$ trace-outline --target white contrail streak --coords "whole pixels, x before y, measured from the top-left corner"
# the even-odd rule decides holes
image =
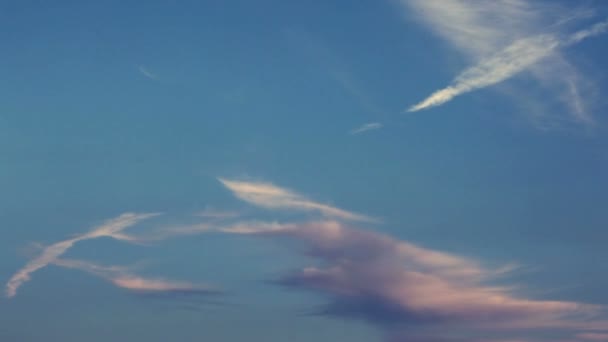
[[[408,112],[414,112],[443,104],[460,95],[504,81],[521,72],[550,55],[559,48],[564,48],[578,43],[586,39],[603,33],[608,30],[608,20],[596,24],[588,29],[579,31],[563,39],[559,39],[557,35],[543,34],[517,40],[506,48],[495,55],[464,71],[448,87],[438,90],[419,103],[409,108]]]

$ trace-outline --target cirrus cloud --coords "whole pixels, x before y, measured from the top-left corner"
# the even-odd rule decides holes
[[[116,218],[106,221],[102,224],[89,232],[51,245],[42,249],[40,255],[33,259],[11,277],[6,285],[6,296],[10,298],[15,296],[20,286],[31,279],[31,274],[42,268],[54,262],[78,242],[103,237],[108,237],[125,241],[134,241],[133,238],[121,232],[125,229],[132,226],[145,219],[160,215],[156,213],[145,213],[141,214],[133,213],[125,213]]]
[[[168,293],[191,294],[209,294],[218,293],[218,290],[210,286],[201,284],[195,284],[191,282],[170,280],[163,278],[149,278],[140,276],[132,273],[128,267],[116,266],[104,266],[89,262],[79,260],[63,259],[55,259],[52,264],[67,268],[81,270],[104,279],[116,286],[137,293]]]
[[[238,198],[256,206],[268,209],[274,209],[291,210],[307,212],[318,212],[324,216],[337,218],[352,221],[377,222],[378,220],[364,215],[348,211],[332,206],[313,201],[297,193],[270,183],[260,182],[243,181],[229,180],[222,177],[217,179]]]
[[[556,101],[563,103],[576,121],[586,123],[594,121],[588,111],[589,101],[580,94],[592,92],[593,84],[567,60],[562,51],[588,38],[605,33],[608,28],[608,21],[602,21],[582,30],[572,32],[569,27],[595,15],[593,10],[586,8],[564,8],[548,1],[499,0],[488,2],[465,0],[447,0],[437,1],[415,0],[401,0],[400,3],[421,22],[467,57],[474,64],[457,76],[449,86],[436,91],[420,102],[410,107],[407,111],[414,112],[441,105],[460,95],[503,82],[525,71],[538,81],[539,85],[553,93]],[[531,103],[529,92],[523,95],[518,94],[519,102]],[[543,107],[547,104],[542,104],[534,107]]]

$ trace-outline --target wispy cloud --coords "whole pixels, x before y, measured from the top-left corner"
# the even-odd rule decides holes
[[[559,32],[565,27],[574,22],[591,17],[593,13],[588,10],[568,10],[543,2],[532,2],[521,0],[500,0],[489,2],[477,2],[466,0],[427,1],[421,0],[402,0],[401,3],[417,14],[426,25],[472,60],[475,64],[455,78],[451,85],[435,92],[421,102],[410,107],[408,111],[413,112],[441,105],[460,95],[482,88],[500,83],[524,71],[528,71],[544,87],[558,93],[556,99],[564,103],[577,121],[591,122],[580,88],[587,86],[586,79],[559,53],[562,49],[578,43],[585,39],[604,33],[608,29],[607,22],[600,22],[586,29],[569,34]]]
[[[215,219],[219,220],[236,218],[240,216],[239,212],[227,210],[222,210],[211,207],[205,207],[205,209],[195,214],[195,216],[210,219]]]
[[[515,269],[512,264],[490,267],[477,260],[423,247],[379,233],[357,229],[337,220],[322,220],[301,222],[240,221],[221,224],[204,224],[179,227],[166,230],[164,237],[215,233],[251,236],[269,239],[291,239],[305,246],[300,252],[309,258],[317,259],[319,263],[286,273],[273,280],[276,284],[289,288],[316,292],[329,299],[325,305],[315,310],[315,314],[354,319],[362,319],[383,329],[389,341],[512,342],[579,342],[598,339],[608,332],[605,306],[560,300],[537,300],[523,296],[523,288],[499,284]],[[549,332],[567,337],[561,339],[525,338],[532,330]],[[499,336],[518,336],[522,339],[506,339]],[[579,331],[594,331],[582,335]],[[576,338],[568,338],[576,334]]]
[[[122,231],[139,221],[157,214],[124,214],[97,227],[90,232],[45,248],[39,257],[33,260],[9,281],[14,291],[36,270],[50,264],[84,271],[99,277],[120,288],[143,294],[210,294],[218,292],[214,287],[185,281],[144,277],[134,273],[133,268],[120,266],[104,266],[84,261],[59,258],[76,242],[104,236],[130,241],[162,240],[169,237],[214,233],[249,236],[268,239],[292,240],[305,248],[297,251],[316,263],[274,278],[276,284],[294,290],[314,291],[326,298],[325,304],[316,310],[316,314],[366,321],[382,329],[389,341],[454,342],[565,342],[603,341],[608,333],[605,306],[562,300],[538,300],[525,295],[523,288],[501,284],[514,268],[509,264],[503,267],[491,266],[478,260],[424,247],[377,232],[361,230],[350,225],[352,221],[371,221],[368,217],[312,201],[299,194],[269,183],[239,181],[219,179],[239,199],[264,208],[279,210],[294,210],[318,213],[325,217],[318,220],[285,222],[223,220],[223,212],[210,209],[203,212],[204,223],[178,227],[169,227],[152,233],[151,238],[127,236]],[[542,338],[544,331],[563,338]],[[530,331],[540,332],[537,337],[530,339]]]
[[[270,183],[228,180],[220,177],[219,181],[227,188],[238,198],[249,203],[263,208],[272,209],[292,210],[308,212],[317,212],[325,216],[338,218],[346,220],[355,221],[376,222],[376,219],[360,214],[348,211],[335,207],[313,201],[295,192],[277,186]]]
[[[104,279],[116,286],[131,291],[141,293],[158,293],[162,292],[167,293],[192,294],[207,294],[218,293],[218,290],[208,285],[195,284],[190,282],[170,280],[161,278],[148,278],[133,274],[128,267],[116,266],[104,266],[85,261],[65,259],[55,259],[52,264],[67,268],[81,270]]]
[[[354,135],[363,133],[368,131],[375,130],[382,128],[384,126],[380,123],[376,122],[371,122],[373,123],[367,123],[350,131],[350,134]]]
[[[43,249],[39,256],[28,262],[25,266],[12,276],[6,285],[6,296],[10,298],[15,296],[19,287],[24,283],[30,280],[31,274],[55,261],[75,244],[81,241],[103,237],[108,237],[125,241],[133,241],[133,238],[122,233],[123,230],[138,223],[142,220],[159,215],[155,213],[146,213],[142,214],[130,213],[125,213],[116,218],[107,221],[85,234],[63,241],[53,244]]]
[[[288,272],[274,279],[275,283],[287,288],[317,292],[327,299],[326,304],[314,311],[318,314],[366,321],[382,329],[390,341],[531,342],[575,342],[599,340],[608,332],[605,306],[562,300],[540,300],[524,295],[523,288],[501,284],[514,268],[510,265],[492,267],[478,260],[424,247],[380,233],[353,228],[348,221],[370,221],[367,217],[312,201],[294,192],[269,183],[238,181],[219,179],[239,199],[264,208],[279,210],[314,211],[326,217],[320,220],[284,222],[216,220],[215,210],[209,210],[202,223],[161,229],[148,237],[128,237],[132,241],[161,240],[172,237],[202,234],[223,234],[252,236],[269,239],[290,239],[304,247],[299,253],[319,261],[312,265]],[[142,277],[131,272],[130,268],[101,266],[86,262],[60,259],[57,255],[49,261],[60,266],[79,269],[101,277],[116,286],[140,293],[206,293],[214,290],[207,286],[172,280]],[[565,336],[560,339],[526,338],[531,330]]]
[[[457,77],[450,86],[437,91],[421,102],[409,108],[408,112],[414,112],[443,104],[451,100],[455,97],[475,90],[499,83],[526,69],[531,65],[548,56],[559,46],[559,42],[552,35],[541,35],[523,39],[515,42],[499,53],[475,66],[466,70]]]
[[[466,70],[457,77],[451,85],[434,93],[424,100],[408,109],[408,111],[413,112],[444,104],[457,96],[504,81],[527,69],[532,65],[551,55],[557,48],[575,44],[585,39],[604,32],[608,29],[608,22],[602,22],[589,29],[576,32],[565,39],[560,39],[555,35],[543,34],[516,41],[502,51],[490,58],[483,61],[479,64]],[[579,104],[575,104],[575,111],[582,111],[579,95],[574,87],[574,83],[570,82],[570,90],[574,99]]]
[[[252,235],[273,238],[292,238],[307,245],[306,255],[318,258],[323,266],[309,266],[281,277],[277,283],[290,288],[315,291],[327,296],[331,300],[318,313],[326,315],[364,319],[385,328],[389,336],[401,336],[400,341],[441,341],[441,332],[450,331],[454,341],[491,341],[489,337],[502,333],[521,334],[530,329],[561,331],[566,335],[579,329],[591,329],[608,330],[608,322],[597,319],[604,309],[600,306],[564,301],[534,300],[517,295],[511,287],[494,285],[503,271],[494,271],[484,267],[477,261],[425,248],[381,234],[354,229],[334,220],[302,223],[282,223],[246,222],[221,228],[223,233]]]
[[[140,73],[144,76],[150,79],[155,80],[159,77],[158,76],[150,71],[145,67],[143,65],[139,65],[137,68]]]

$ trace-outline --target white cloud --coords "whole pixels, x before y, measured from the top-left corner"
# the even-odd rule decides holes
[[[605,32],[608,28],[608,22],[600,22],[587,29],[570,34],[563,34],[559,31],[571,23],[594,15],[590,10],[565,9],[548,2],[516,0],[500,0],[484,2],[467,0],[446,0],[438,1],[416,0],[402,0],[401,3],[408,9],[413,11],[418,19],[470,59],[473,65],[455,78],[451,85],[435,92],[421,102],[410,107],[411,112],[425,109],[445,103],[459,95],[502,82],[524,71],[528,71],[544,87],[557,93],[556,100],[564,103],[575,119],[581,122],[592,122],[587,110],[589,106],[581,95],[581,88],[587,90],[590,82],[572,65],[565,59],[560,50],[588,38]]]
[[[277,186],[270,183],[258,182],[236,181],[219,178],[219,181],[226,187],[233,192],[236,197],[251,204],[268,209],[273,209],[292,210],[310,212],[317,212],[325,216],[354,221],[376,222],[377,220],[361,214],[355,213],[331,206],[313,201],[297,193]]]
[[[525,38],[515,42],[491,58],[483,61],[479,64],[468,69],[463,72],[454,80],[453,84],[443,89],[437,91],[421,102],[408,109],[408,111],[413,112],[443,104],[460,95],[501,82],[526,69],[531,65],[550,55],[559,44],[555,37],[548,35],[540,35],[529,38]]]
[[[75,244],[80,241],[104,237],[110,237],[118,240],[133,241],[134,239],[126,235],[122,234],[123,230],[134,225],[140,221],[158,215],[154,213],[146,213],[142,214],[130,213],[125,213],[116,218],[107,221],[85,234],[63,241],[53,244],[41,250],[40,255],[29,262],[21,269],[12,276],[6,285],[6,296],[10,298],[15,296],[19,287],[24,283],[30,280],[31,274],[55,261]]]
[[[150,71],[145,67],[141,65],[139,65],[138,68],[138,70],[141,74],[150,79],[155,80],[159,77],[158,76]]]
[[[354,135],[363,133],[368,131],[375,130],[382,128],[384,126],[380,123],[376,122],[371,122],[373,123],[367,123],[350,131],[350,134]]]

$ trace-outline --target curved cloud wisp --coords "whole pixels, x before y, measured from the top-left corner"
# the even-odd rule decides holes
[[[376,222],[379,220],[360,214],[351,212],[331,206],[313,201],[299,194],[277,186],[270,183],[227,180],[222,177],[217,179],[238,198],[244,201],[262,208],[271,209],[275,209],[292,210],[308,212],[317,212],[325,216],[337,218],[351,221]]]
[[[139,65],[137,68],[140,73],[147,78],[152,79],[150,80],[155,80],[159,77],[158,76],[150,71],[145,67],[143,65]]]
[[[43,249],[39,256],[29,262],[12,276],[6,285],[6,296],[10,298],[15,296],[19,287],[24,283],[31,279],[31,274],[40,269],[54,262],[77,242],[102,237],[110,237],[115,239],[128,241],[132,240],[129,236],[122,234],[123,230],[138,223],[143,220],[158,215],[154,213],[146,213],[142,214],[130,213],[125,213],[116,218],[109,220],[105,222],[88,233],[63,241],[51,245]]]
[[[354,129],[353,129],[349,132],[351,135],[355,135],[367,132],[369,131],[381,129],[383,126],[381,123],[377,122],[373,122],[371,123],[367,123]]]
[[[136,275],[130,272],[128,268],[117,266],[103,266],[88,262],[78,260],[56,259],[52,264],[67,268],[81,270],[104,279],[116,286],[131,291],[141,293],[172,293],[195,294],[206,294],[217,293],[218,291],[209,286],[191,283],[192,282],[170,280],[161,278],[148,278]]]

